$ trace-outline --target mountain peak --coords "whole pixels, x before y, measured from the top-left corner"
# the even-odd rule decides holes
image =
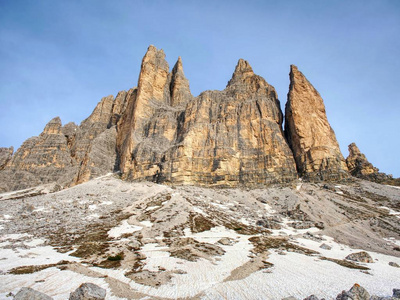
[[[60,134],[62,125],[60,117],[57,116],[48,122],[43,131],[43,134]]]
[[[234,71],[234,72],[230,81],[229,81],[227,86],[230,86],[238,82],[240,82],[249,77],[255,75],[250,65],[247,61],[243,59],[239,59]]]

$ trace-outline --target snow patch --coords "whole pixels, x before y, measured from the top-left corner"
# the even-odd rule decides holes
[[[113,228],[108,231],[108,235],[113,238],[117,238],[124,234],[131,233],[141,230],[144,227],[129,224],[128,221],[129,220],[123,220],[119,226]]]

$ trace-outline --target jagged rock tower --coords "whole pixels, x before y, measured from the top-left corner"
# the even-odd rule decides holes
[[[170,71],[163,51],[150,46],[142,62],[137,88],[119,92],[115,99],[111,96],[105,97],[98,104],[91,115],[79,125],[69,123],[62,127],[60,119],[56,118],[49,122],[41,135],[27,140],[12,157],[13,148],[0,148],[0,191],[13,190],[55,181],[64,186],[74,185],[113,171],[120,171],[124,180],[146,180],[176,184],[189,184],[211,186],[258,186],[273,183],[290,182],[300,176],[310,180],[324,180],[339,179],[348,176],[346,164],[341,154],[334,133],[327,120],[322,99],[305,77],[292,65],[290,76],[291,82],[286,108],[285,135],[282,128],[283,116],[275,89],[261,77],[255,74],[247,61],[240,59],[230,80],[223,91],[206,91],[194,98],[190,92],[189,83],[184,74],[181,57]]]
[[[285,130],[286,136],[293,153],[299,174],[303,178],[311,180],[334,180],[348,177],[348,172],[345,160],[342,155],[334,132],[327,119],[324,103],[318,92],[300,71],[293,65],[291,64],[289,93],[285,111]]]

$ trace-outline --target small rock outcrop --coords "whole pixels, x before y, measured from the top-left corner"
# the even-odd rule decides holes
[[[335,134],[328,121],[323,101],[319,93],[299,70],[292,64],[290,74],[290,84],[287,102],[285,112],[285,133],[294,155],[299,175],[305,179],[312,180],[336,180],[348,177],[348,172],[346,163],[341,153]]]
[[[28,287],[22,287],[19,292],[15,295],[14,300],[52,300],[53,298],[45,294]]]
[[[379,169],[375,167],[368,161],[366,157],[359,149],[355,143],[351,143],[348,147],[349,153],[348,157],[346,159],[346,163],[349,171],[352,176],[363,179],[379,183],[386,183],[395,185],[400,185],[400,180],[397,179],[397,184],[395,179],[390,175],[383,173],[379,172]]]
[[[372,263],[374,262],[372,258],[367,252],[363,251],[355,253],[352,253],[347,256],[346,255],[346,259],[359,262],[368,263]]]
[[[336,300],[368,300],[370,299],[370,295],[367,291],[367,290],[362,287],[358,284],[357,283],[353,285],[353,286],[348,292],[344,291],[336,297]]]
[[[84,283],[78,287],[75,291],[70,294],[69,300],[101,300],[105,299],[106,295],[106,290],[92,283]]]

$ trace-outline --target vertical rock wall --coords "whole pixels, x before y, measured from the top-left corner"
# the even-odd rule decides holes
[[[290,73],[290,84],[288,96],[285,112],[285,131],[287,139],[294,155],[299,175],[310,180],[334,180],[343,178],[348,176],[348,172],[346,164],[341,152],[334,132],[327,119],[324,103],[318,92],[300,71],[298,71],[297,67],[292,65]]]

